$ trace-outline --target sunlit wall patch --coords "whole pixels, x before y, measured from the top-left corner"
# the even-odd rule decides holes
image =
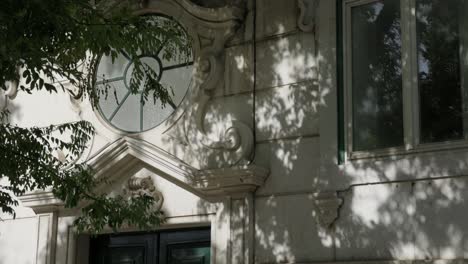
[[[171,93],[172,102],[163,106],[160,100],[154,101],[150,95],[146,101],[143,99],[144,89],[143,81],[136,93],[132,93],[130,87],[130,82],[134,67],[135,59],[130,57],[125,51],[121,51],[112,63],[111,56],[102,56],[99,63],[96,74],[95,88],[100,95],[98,103],[98,110],[103,119],[113,127],[124,132],[135,133],[146,131],[156,127],[168,118],[169,118],[183,100],[191,84],[193,67],[193,56],[191,53],[189,57],[174,56],[170,58],[165,56],[168,45],[168,41],[161,41],[161,46],[154,50],[141,52],[138,57],[141,62],[149,66],[157,75],[157,80],[164,88],[174,91]],[[165,16],[157,15],[152,15],[151,18],[159,24],[172,25],[176,27],[181,27],[177,22]],[[146,75],[143,80],[147,79]],[[185,38],[189,37],[185,34]]]

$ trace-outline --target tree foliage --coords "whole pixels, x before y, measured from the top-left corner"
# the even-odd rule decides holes
[[[94,89],[95,73],[100,56],[109,56],[115,59],[122,50],[134,60],[135,68],[132,74],[130,84],[132,92],[137,93],[140,87],[144,87],[142,99],[160,99],[163,105],[171,102],[171,87],[165,87],[159,83],[157,73],[138,58],[143,53],[159,49],[165,45],[163,57],[170,59],[175,56],[189,58],[191,47],[185,32],[179,25],[169,20],[156,20],[149,16],[135,16],[132,9],[138,2],[131,1],[46,0],[1,0],[0,8],[0,93],[8,88],[5,83],[9,81],[20,83],[19,91],[30,94],[42,90],[54,93],[59,89],[72,93],[74,97],[89,100],[96,106],[100,97],[109,93],[107,89],[100,90]],[[0,186],[0,207],[3,212],[14,214],[14,206],[19,205],[15,197],[36,189],[51,189],[56,197],[64,201],[66,207],[71,208],[81,205],[82,213],[76,222],[78,229],[98,232],[106,226],[116,229],[124,224],[129,224],[143,229],[159,224],[163,220],[162,213],[152,208],[153,198],[148,196],[126,198],[122,196],[109,197],[104,193],[96,193],[94,187],[102,183],[105,179],[96,179],[91,168],[75,162],[85,149],[94,132],[90,123],[83,121],[40,128],[36,127],[22,128],[9,123],[7,110],[3,110],[0,128],[0,179],[9,183]],[[66,78],[75,89],[68,90],[56,80]]]

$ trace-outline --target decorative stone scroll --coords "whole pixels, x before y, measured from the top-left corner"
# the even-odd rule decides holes
[[[224,53],[224,47],[226,43],[235,33],[243,19],[245,10],[239,7],[233,6],[227,6],[218,9],[198,7],[186,10],[199,19],[210,17],[212,20],[208,23],[202,20],[196,22],[198,30],[191,32],[196,34],[195,40],[199,40],[196,46],[199,47],[197,60],[197,77],[199,84],[194,86],[192,92],[193,95],[186,118],[186,127],[188,143],[196,152],[207,152],[203,150],[206,149],[212,151],[213,158],[220,163],[218,167],[230,166],[241,163],[249,159],[253,149],[253,133],[251,128],[240,120],[234,120],[226,118],[222,121],[225,131],[216,137],[208,135],[206,127],[206,109],[213,97],[215,90],[223,86],[225,68]],[[178,0],[182,6],[194,5],[193,3],[186,0]]]
[[[123,194],[132,197],[141,196],[146,195],[154,198],[156,202],[155,207],[159,210],[161,209],[164,201],[164,198],[161,192],[157,190],[151,177],[151,176],[144,177],[139,177],[133,176],[127,181],[127,185],[123,189]]]
[[[316,12],[318,8],[319,2],[319,0],[298,0],[299,14],[297,22],[299,29],[305,32],[312,32],[315,30],[316,16]]]
[[[0,99],[0,111],[4,110],[6,109],[8,105],[8,101],[11,100],[15,99],[18,91],[18,82],[16,81],[7,81],[5,84],[6,90],[5,90],[2,95],[2,91],[0,91],[0,95],[4,97],[1,101]]]
[[[331,227],[332,224],[338,219],[339,215],[339,209],[344,201],[339,197],[338,197],[336,192],[323,192],[314,194],[315,215],[317,222],[319,226],[326,229]]]

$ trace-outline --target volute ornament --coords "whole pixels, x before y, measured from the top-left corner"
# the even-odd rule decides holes
[[[4,85],[6,89],[5,91],[0,90],[0,96],[4,97],[0,100],[0,111],[2,111],[6,109],[8,105],[8,101],[16,98],[18,91],[18,81],[6,81]],[[18,67],[17,71],[19,72],[20,69]]]
[[[298,0],[299,14],[297,22],[299,29],[305,32],[312,32],[315,30],[316,18],[316,13],[318,8],[319,2],[319,0]]]

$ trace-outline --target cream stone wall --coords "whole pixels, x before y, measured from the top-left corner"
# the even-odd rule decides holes
[[[10,219],[2,221],[0,225],[0,255],[1,263],[36,263],[37,245],[38,234],[37,230],[38,224],[38,217],[31,217],[29,218],[24,218],[13,220]]]
[[[257,69],[256,118],[257,144],[255,161],[270,168],[270,174],[265,184],[255,193],[255,235],[255,263],[300,263],[312,261],[333,261],[332,237],[320,230],[315,219],[314,193],[319,190],[320,146],[319,126],[320,90],[317,81],[316,39],[312,32],[303,32],[298,27],[299,9],[297,1],[257,1]]]
[[[56,124],[85,119],[95,124],[97,134],[81,159],[98,167],[103,174],[113,176],[114,184],[105,187],[109,193],[120,193],[131,177],[149,177],[164,197],[163,209],[168,217],[168,222],[157,229],[172,229],[211,225],[212,243],[212,263],[331,263],[371,261],[375,263],[462,263],[468,254],[466,189],[468,170],[466,149],[435,151],[348,162],[338,166],[336,19],[336,2],[331,0],[249,0],[244,2],[243,13],[225,9],[222,14],[233,19],[234,26],[221,21],[214,23],[224,30],[236,28],[222,46],[222,56],[199,59],[200,65],[212,59],[210,66],[223,68],[207,103],[204,118],[200,121],[206,133],[190,134],[196,120],[192,118],[201,99],[196,88],[192,91],[173,118],[161,127],[138,135],[125,135],[109,129],[87,103],[70,100],[68,93],[27,95],[21,93],[9,103],[13,123],[23,126]],[[72,225],[78,210],[65,210],[48,193],[39,193],[22,199],[25,206],[32,206],[35,211],[20,206],[16,220],[5,215],[0,223],[0,263],[88,263],[89,234],[76,235]],[[199,142],[212,140],[224,143],[226,130],[241,121],[241,142],[245,143],[250,130],[254,141],[249,152],[212,149]],[[211,26],[187,14],[181,18],[189,29],[197,29],[196,25]],[[190,2],[182,0],[172,2],[164,0],[164,11],[175,14],[180,11],[173,3]],[[147,12],[158,11],[158,1],[150,1]],[[199,42],[198,51],[215,48]],[[195,74],[203,88],[205,76]],[[223,34],[214,33],[208,37],[216,39]],[[121,231],[135,231],[130,228]]]

